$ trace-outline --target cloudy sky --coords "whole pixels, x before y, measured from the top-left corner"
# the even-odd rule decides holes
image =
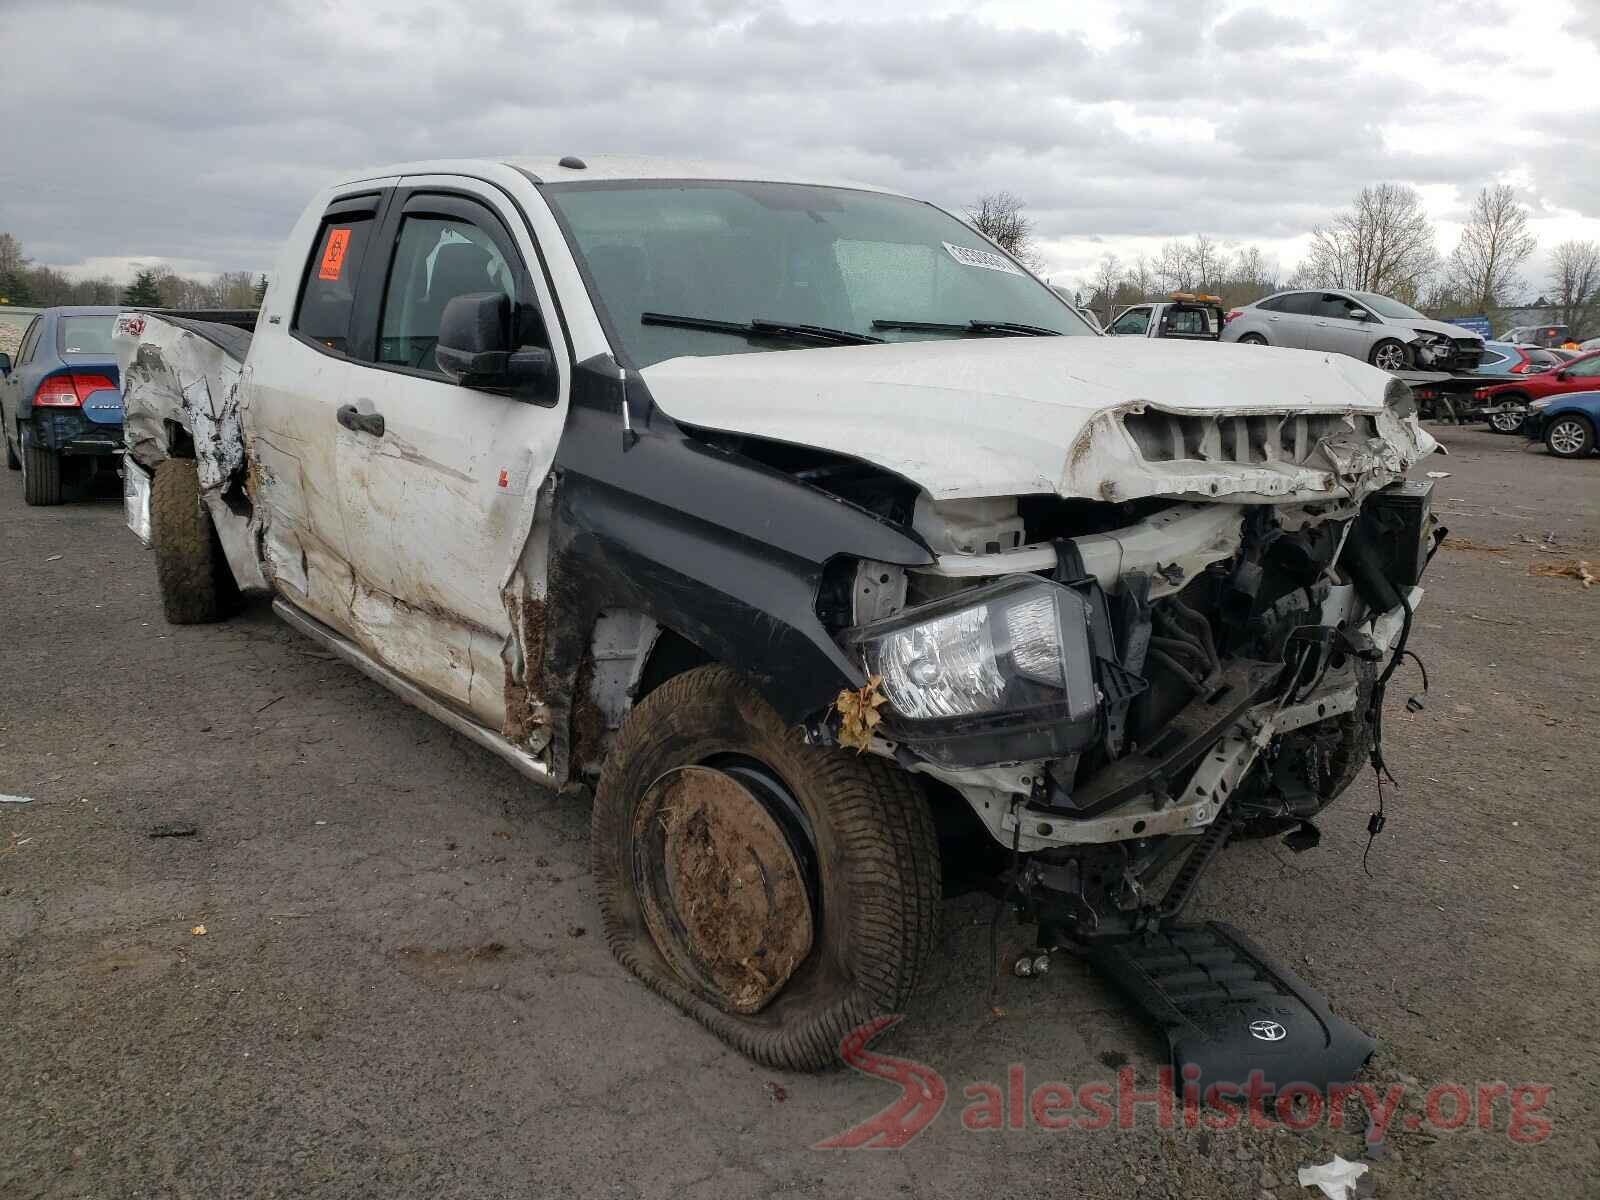
[[[181,271],[264,270],[310,193],[346,168],[433,156],[622,152],[738,159],[888,184],[954,208],[1005,187],[1028,201],[1051,277],[1074,282],[1104,253],[1153,253],[1164,239],[1203,231],[1230,245],[1258,244],[1291,269],[1312,226],[1345,205],[1362,185],[1389,179],[1420,189],[1448,251],[1466,203],[1485,182],[1516,184],[1544,250],[1567,237],[1600,238],[1600,0],[1215,1],[1099,0],[878,0],[429,0],[162,0],[145,4],[0,0],[1,88],[9,144],[0,164],[0,230],[14,232],[34,259],[80,272],[127,275],[133,262],[165,261]]]

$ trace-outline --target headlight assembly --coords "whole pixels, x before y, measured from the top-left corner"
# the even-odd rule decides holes
[[[999,761],[1029,757],[1036,741],[1041,753],[1091,741],[1098,717],[1099,701],[1089,634],[1090,607],[1082,596],[1071,589],[1034,576],[1019,576],[966,592],[851,631],[846,638],[868,672],[880,676],[882,689],[893,711],[893,725],[904,740],[932,738],[946,742],[986,731],[1051,727],[1044,739],[999,738],[1006,745],[968,746],[960,757]]]

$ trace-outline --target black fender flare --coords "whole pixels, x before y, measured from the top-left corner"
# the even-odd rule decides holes
[[[829,705],[842,687],[863,683],[860,669],[838,646],[815,612],[818,592],[827,562],[839,555],[909,566],[933,563],[935,554],[914,534],[765,465],[692,439],[654,406],[642,381],[607,358],[581,363],[574,375],[572,400],[555,461],[556,480],[541,679],[554,724],[552,768],[558,782],[572,773],[575,710],[583,703],[582,676],[597,617],[608,608],[634,609],[698,647],[710,658],[740,669],[786,721],[797,723]],[[621,406],[626,399],[635,438],[625,438]]]

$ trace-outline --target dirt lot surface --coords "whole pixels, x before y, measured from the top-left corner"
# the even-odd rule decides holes
[[[0,806],[0,1197],[327,1197],[734,1196],[1302,1197],[1294,1167],[1363,1155],[1359,1118],[1343,1130],[1162,1130],[1148,1101],[1127,1131],[1013,1129],[966,1131],[967,1089],[1021,1065],[1026,1083],[1111,1081],[1124,1063],[1151,1092],[1164,1047],[1079,961],[1060,958],[1047,979],[1003,981],[999,1017],[987,1002],[989,901],[969,895],[947,904],[942,962],[905,1019],[877,1048],[936,1069],[949,1090],[942,1113],[904,1150],[813,1150],[897,1097],[894,1085],[851,1071],[786,1077],[750,1065],[625,976],[604,950],[587,876],[587,805],[537,791],[487,754],[407,707],[257,609],[223,626],[170,628],[161,621],[150,557],[124,529],[115,499],[25,509],[16,476],[0,475],[0,792],[34,799]],[[1530,564],[1600,557],[1600,459],[1565,463],[1479,430],[1444,428],[1438,506],[1459,542],[1435,559],[1413,642],[1433,680],[1425,711],[1404,711],[1418,678],[1409,668],[1390,692],[1389,757],[1401,784],[1363,875],[1370,773],[1326,816],[1321,847],[1296,856],[1274,841],[1230,849],[1189,911],[1233,920],[1331,996],[1338,1010],[1380,1038],[1369,1078],[1409,1092],[1368,1177],[1381,1197],[1574,1196],[1600,1193],[1596,978],[1600,978],[1597,714],[1600,587],[1529,575]],[[1507,1100],[1491,1103],[1487,1130],[1407,1128],[1433,1084],[1545,1084],[1549,1137],[1530,1145],[1507,1137]],[[193,836],[151,836],[158,826],[188,826]]]

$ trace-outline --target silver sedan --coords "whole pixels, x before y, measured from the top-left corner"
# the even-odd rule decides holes
[[[1467,329],[1433,320],[1394,299],[1367,292],[1336,290],[1295,290],[1280,292],[1231,312],[1223,333],[1223,340],[1245,344],[1272,345],[1349,354],[1386,370],[1465,371],[1477,366],[1484,353],[1484,340]]]

